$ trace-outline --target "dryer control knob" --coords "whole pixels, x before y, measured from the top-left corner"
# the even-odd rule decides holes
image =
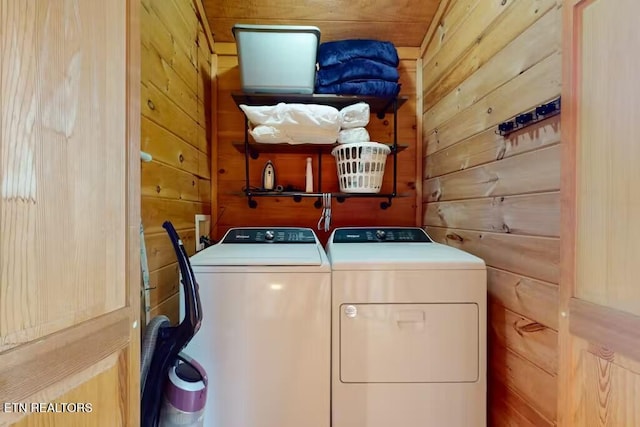
[[[386,232],[383,230],[377,230],[376,233],[376,237],[380,240],[385,240],[386,238]]]
[[[270,241],[274,239],[275,235],[274,231],[268,230],[265,233],[265,239]]]
[[[345,315],[349,318],[355,318],[357,315],[357,307],[353,305],[347,305],[345,308]]]

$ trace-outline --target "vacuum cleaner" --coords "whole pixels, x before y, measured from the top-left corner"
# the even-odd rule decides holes
[[[186,250],[172,224],[167,221],[163,225],[172,243],[178,261],[185,298],[184,319],[178,324],[172,327],[167,316],[156,316],[148,323],[143,342],[141,369],[141,427],[203,427],[204,410],[207,390],[207,378],[205,370],[197,362],[181,352],[199,330],[202,319],[202,310],[198,287]]]

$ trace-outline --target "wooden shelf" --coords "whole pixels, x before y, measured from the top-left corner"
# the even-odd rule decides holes
[[[359,102],[365,102],[370,105],[370,110],[381,118],[387,113],[393,113],[393,108],[394,100],[397,100],[397,106],[398,110],[407,100],[407,97],[382,97],[347,95],[315,94],[256,94],[240,92],[235,92],[231,94],[237,105],[243,104],[252,106],[275,105],[282,102],[287,103],[316,104],[328,105],[340,109]]]
[[[256,197],[291,197],[294,201],[299,202],[304,198],[315,198],[317,199],[314,205],[317,209],[322,206],[321,199],[324,193],[312,193],[293,191],[285,191],[281,192],[271,191],[250,190],[243,193],[248,197],[250,207],[255,208],[257,207],[257,201],[252,199]],[[379,204],[382,209],[386,209],[391,206],[393,198],[400,197],[407,197],[407,194],[383,193],[353,193],[331,192],[332,198],[336,199],[338,203],[342,203],[349,198],[382,198],[388,200]]]
[[[397,115],[399,107],[407,101],[407,97],[383,97],[313,94],[256,94],[240,92],[230,94],[237,105],[262,106],[275,105],[279,103],[293,103],[327,105],[340,109],[359,102],[369,103],[370,111],[375,114],[382,120],[387,112],[393,114],[393,144],[386,144],[391,150],[390,155],[392,163],[393,189],[391,193],[330,193],[340,202],[344,202],[348,198],[383,198],[388,200],[380,202],[380,209],[388,209],[392,204],[392,199],[397,197],[397,153],[409,147],[397,144]],[[313,205],[317,208],[322,206],[322,193],[288,192],[273,192],[253,191],[250,186],[250,158],[257,159],[261,153],[281,153],[316,154],[320,165],[324,154],[328,154],[339,144],[258,144],[249,140],[248,121],[245,116],[245,140],[241,142],[232,142],[233,146],[245,156],[245,188],[244,193],[248,200],[249,208],[255,208],[259,205],[255,199],[259,197],[291,197],[294,201],[298,202],[305,198],[317,198]],[[318,167],[318,182],[322,182],[321,167]]]
[[[252,159],[257,159],[261,153],[280,153],[303,154],[316,154],[320,153],[327,154],[331,153],[332,149],[339,145],[338,143],[330,144],[289,144],[285,143],[279,144],[270,144],[250,142],[249,145],[249,154]],[[245,143],[241,141],[235,141],[231,143],[237,151],[244,154],[245,152]],[[400,152],[408,148],[408,145],[397,145],[397,152]],[[384,144],[386,145],[393,151],[393,144]]]

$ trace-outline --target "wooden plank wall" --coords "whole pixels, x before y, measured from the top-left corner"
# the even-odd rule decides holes
[[[560,168],[560,132],[558,115],[504,138],[496,134],[498,124],[560,95],[561,87],[561,2],[554,0],[451,0],[422,55],[423,112],[422,119],[424,164],[423,202],[423,225],[435,240],[455,246],[482,257],[488,265],[489,313],[489,408],[492,425],[548,426],[555,424],[557,408],[557,354],[559,258]]]
[[[178,268],[173,250],[162,225],[165,220],[172,221],[190,254],[195,253],[195,214],[211,214],[212,196],[210,155],[213,130],[211,106],[212,102],[212,51],[199,18],[195,1],[190,0],[142,0],[141,17],[142,63],[141,77],[142,85],[141,149],[152,155],[154,161],[142,164],[142,216],[150,275],[152,316],[165,313],[174,322],[178,320]]]
[[[217,102],[214,108],[216,112],[218,149],[217,164],[217,184],[218,205],[216,235],[220,237],[230,227],[238,226],[263,225],[298,226],[316,228],[321,211],[314,207],[314,199],[304,199],[299,204],[288,198],[257,198],[258,205],[257,209],[250,209],[242,192],[245,182],[244,155],[233,147],[232,142],[242,142],[244,137],[244,116],[232,99],[231,93],[241,91],[241,86],[236,47],[234,43],[216,43],[217,66]],[[340,226],[391,225],[414,226],[417,206],[416,183],[417,178],[416,165],[417,136],[416,129],[416,66],[418,54],[418,48],[398,48],[401,59],[400,70],[401,95],[410,98],[398,111],[398,143],[408,145],[407,149],[398,154],[398,173],[397,183],[398,193],[403,196],[393,200],[393,205],[387,210],[380,209],[379,204],[385,199],[349,199],[340,205],[334,198],[332,203],[333,211],[332,224],[334,228]],[[264,162],[270,160],[275,164],[277,184],[305,189],[305,154],[262,154],[258,159],[250,161],[251,185],[259,185]],[[388,113],[382,121],[373,114],[367,128],[373,141],[390,143],[393,139],[393,115]],[[323,190],[337,192],[338,186],[335,159],[330,155],[323,155],[322,162]],[[390,192],[392,183],[391,156],[387,162],[382,192]],[[321,241],[326,241],[328,233],[317,231]],[[317,154],[313,158],[314,175],[317,171]]]

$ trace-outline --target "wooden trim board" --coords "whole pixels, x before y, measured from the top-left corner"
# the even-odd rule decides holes
[[[569,302],[569,316],[570,322],[569,333],[584,339],[589,342],[599,344],[614,352],[631,358],[640,361],[640,316],[638,316],[575,298],[571,298]]]

